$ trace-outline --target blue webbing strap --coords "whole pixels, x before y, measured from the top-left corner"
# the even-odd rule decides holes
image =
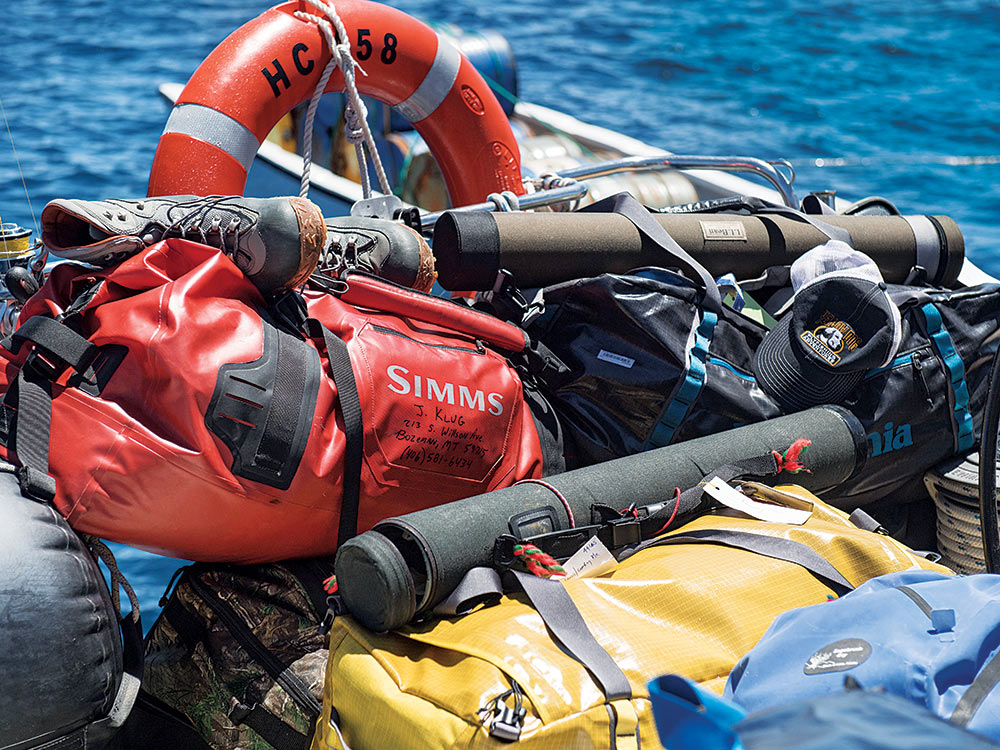
[[[951,337],[945,327],[940,313],[931,302],[921,307],[929,335],[949,374],[950,383],[954,398],[954,418],[957,428],[957,451],[965,451],[971,448],[974,442],[973,419],[968,409],[969,393],[965,378],[964,364],[956,351]]]
[[[689,351],[683,380],[662,415],[647,443],[646,449],[666,446],[670,443],[677,428],[681,425],[704,385],[709,346],[718,318],[718,314],[703,309],[701,320],[694,332],[694,343]]]

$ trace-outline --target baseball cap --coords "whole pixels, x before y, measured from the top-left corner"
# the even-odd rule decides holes
[[[890,298],[878,267],[869,257],[838,241],[832,241],[807,252],[792,265],[791,274],[795,294],[790,309],[764,338],[754,357],[753,365],[758,384],[787,411],[796,411],[822,404],[839,403],[861,382],[868,371],[888,365],[895,356],[901,337],[900,312]]]

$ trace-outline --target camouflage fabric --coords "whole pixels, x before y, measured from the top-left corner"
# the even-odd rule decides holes
[[[259,655],[252,653],[233,630],[240,629],[252,635],[274,658],[302,681],[318,706],[321,702],[327,655],[325,639],[318,627],[322,614],[315,580],[311,595],[300,577],[282,564],[247,566],[212,566],[197,564],[185,569],[162,613],[146,637],[144,689],[189,717],[208,744],[221,750],[269,750],[272,746],[246,724],[237,724],[229,717],[235,706],[261,707],[301,734],[311,737],[316,717],[311,707],[305,707],[272,678]],[[317,581],[323,568],[318,564],[312,566]]]

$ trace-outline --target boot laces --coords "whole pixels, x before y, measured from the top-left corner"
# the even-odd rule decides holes
[[[164,236],[172,235],[187,239],[189,234],[199,239],[202,244],[218,247],[240,267],[248,266],[252,261],[252,256],[240,244],[240,240],[253,230],[257,220],[251,216],[241,214],[236,203],[238,196],[207,196],[179,202],[167,208],[166,219],[171,222],[164,230]],[[227,238],[232,235],[231,247],[227,247]],[[223,225],[223,218],[228,218],[229,222]],[[175,218],[177,211],[182,215]]]

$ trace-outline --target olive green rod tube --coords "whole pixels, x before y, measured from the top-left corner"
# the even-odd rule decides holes
[[[500,268],[512,272],[514,283],[523,288],[533,288],[605,273],[622,273],[639,267],[671,265],[660,249],[644,238],[629,218],[613,213],[541,213],[537,212],[471,213],[446,211],[436,224],[433,245],[440,285],[449,290],[492,290]],[[781,215],[748,215],[720,213],[652,214],[677,243],[717,277],[732,272],[738,280],[757,277],[766,267],[791,264],[799,256],[830,239],[809,222]],[[814,218],[849,232],[855,248],[874,259],[887,283],[904,283],[914,265],[925,268],[929,282],[944,286],[954,285],[964,261],[964,240],[958,225],[947,216],[916,216],[826,215]]]
[[[801,458],[809,472],[777,476],[771,483],[795,482],[817,493],[835,487],[862,469],[868,448],[861,423],[846,410],[833,406],[824,406],[544,478],[545,485],[530,481],[380,522],[374,529],[347,541],[338,552],[335,567],[339,589],[348,610],[360,621],[376,630],[392,629],[433,608],[453,591],[470,568],[491,565],[494,543],[499,535],[511,533],[511,519],[521,522],[527,513],[549,512],[557,530],[570,528],[569,516],[555,489],[572,510],[577,527],[591,523],[591,506],[598,503],[613,507],[644,506],[670,500],[676,486],[683,490],[695,485],[718,466],[786,449],[798,438],[810,439],[811,445]]]

